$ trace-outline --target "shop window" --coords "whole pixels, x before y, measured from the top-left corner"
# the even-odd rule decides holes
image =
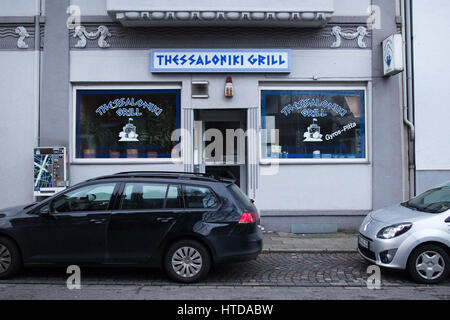
[[[178,141],[171,141],[172,132],[180,127],[180,90],[172,89],[165,90],[77,90],[76,99],[76,158],[174,158],[179,157]]]
[[[365,90],[261,90],[261,120],[263,132],[262,139],[262,159],[278,158],[296,159],[309,158],[366,158],[365,141]]]

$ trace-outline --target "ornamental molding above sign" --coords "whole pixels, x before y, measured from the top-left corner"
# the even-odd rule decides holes
[[[341,47],[342,41],[341,37],[348,40],[353,40],[357,38],[357,43],[359,48],[365,48],[367,47],[365,42],[363,41],[365,36],[369,35],[368,34],[367,28],[363,26],[358,26],[355,32],[344,32],[340,26],[334,26],[332,29],[332,35],[336,37],[336,41],[330,46],[333,48],[337,48]]]
[[[87,31],[85,26],[77,26],[74,31],[73,37],[78,37],[79,39],[75,46],[77,48],[85,48],[87,43],[87,39],[94,40],[98,39],[98,47],[103,48],[107,48],[111,45],[105,40],[107,37],[111,37],[111,33],[109,31],[108,27],[104,25],[100,25],[97,29],[97,31],[91,32]]]
[[[291,28],[271,28],[251,27],[247,28],[233,27],[218,27],[210,28],[194,27],[178,28],[166,27],[144,28],[130,28],[124,27],[118,23],[101,24],[108,29],[108,36],[103,38],[109,46],[101,47],[97,41],[90,41],[86,36],[86,42],[82,41],[83,46],[79,45],[80,37],[76,36],[74,28],[69,31],[70,49],[96,49],[103,50],[104,48],[117,49],[182,48],[211,48],[212,42],[215,48],[240,49],[245,48],[266,48],[317,49],[350,49],[357,48],[369,50],[372,48],[372,31],[367,29],[365,35],[351,39],[341,39],[339,46],[335,46],[337,39],[333,32],[333,28],[338,26],[343,33],[355,33],[361,25],[353,24],[328,25],[322,28],[309,28],[305,29]],[[99,23],[84,23],[83,27],[87,31],[96,32],[99,27]]]
[[[334,0],[285,0],[271,3],[269,7],[261,0],[229,0],[219,3],[208,0],[192,0],[187,3],[176,0],[154,0],[150,2],[142,0],[130,0],[126,1],[116,0],[107,0],[107,11],[111,18],[125,26],[245,26],[268,27],[272,26],[299,27],[321,27],[327,24],[334,12]]]
[[[24,40],[26,40],[24,39],[30,37],[29,33],[28,33],[26,28],[23,26],[19,26],[15,29],[15,33],[19,35],[19,38],[17,42],[17,47],[21,49],[25,49],[30,47],[29,46]]]
[[[35,25],[30,23],[22,24],[4,23],[0,23],[0,50],[15,50],[19,51],[35,50]],[[40,41],[41,49],[43,49],[44,39],[44,30],[45,26],[42,22],[40,25]]]
[[[125,11],[123,12],[115,12],[112,18],[118,21],[125,26],[217,26],[263,26],[267,27],[271,26],[300,27],[321,27],[327,24],[332,15],[325,12],[245,12],[203,11],[185,11],[181,12],[171,11],[159,11],[155,12],[147,11]]]

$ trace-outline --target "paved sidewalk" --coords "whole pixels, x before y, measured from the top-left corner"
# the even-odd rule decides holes
[[[344,233],[340,233],[321,235],[310,235],[312,234],[304,235],[287,233],[273,232],[264,232],[264,246],[263,248],[264,252],[301,252],[305,253],[324,252],[331,252],[338,253],[353,252],[357,252],[357,234]]]

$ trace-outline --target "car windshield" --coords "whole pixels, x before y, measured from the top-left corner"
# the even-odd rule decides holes
[[[401,204],[407,207],[416,210],[424,212],[433,213],[440,213],[445,211],[450,208],[450,185],[440,187],[429,190],[414,198]]]

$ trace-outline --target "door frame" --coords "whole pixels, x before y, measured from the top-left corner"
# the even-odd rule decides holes
[[[205,163],[205,158],[204,154],[205,148],[205,141],[203,138],[205,130],[205,122],[225,122],[227,121],[240,122],[240,128],[247,132],[248,126],[248,108],[219,108],[215,109],[194,109],[194,124],[193,145],[194,167],[194,171],[204,173],[206,172],[206,166],[212,166],[214,165]],[[246,134],[244,144],[245,151],[244,158],[244,164],[235,164],[234,166],[240,166],[240,174],[241,188],[247,195],[249,191],[248,184],[248,138]],[[216,166],[228,166],[225,162],[224,164],[219,164]],[[233,166],[230,163],[229,166]]]

